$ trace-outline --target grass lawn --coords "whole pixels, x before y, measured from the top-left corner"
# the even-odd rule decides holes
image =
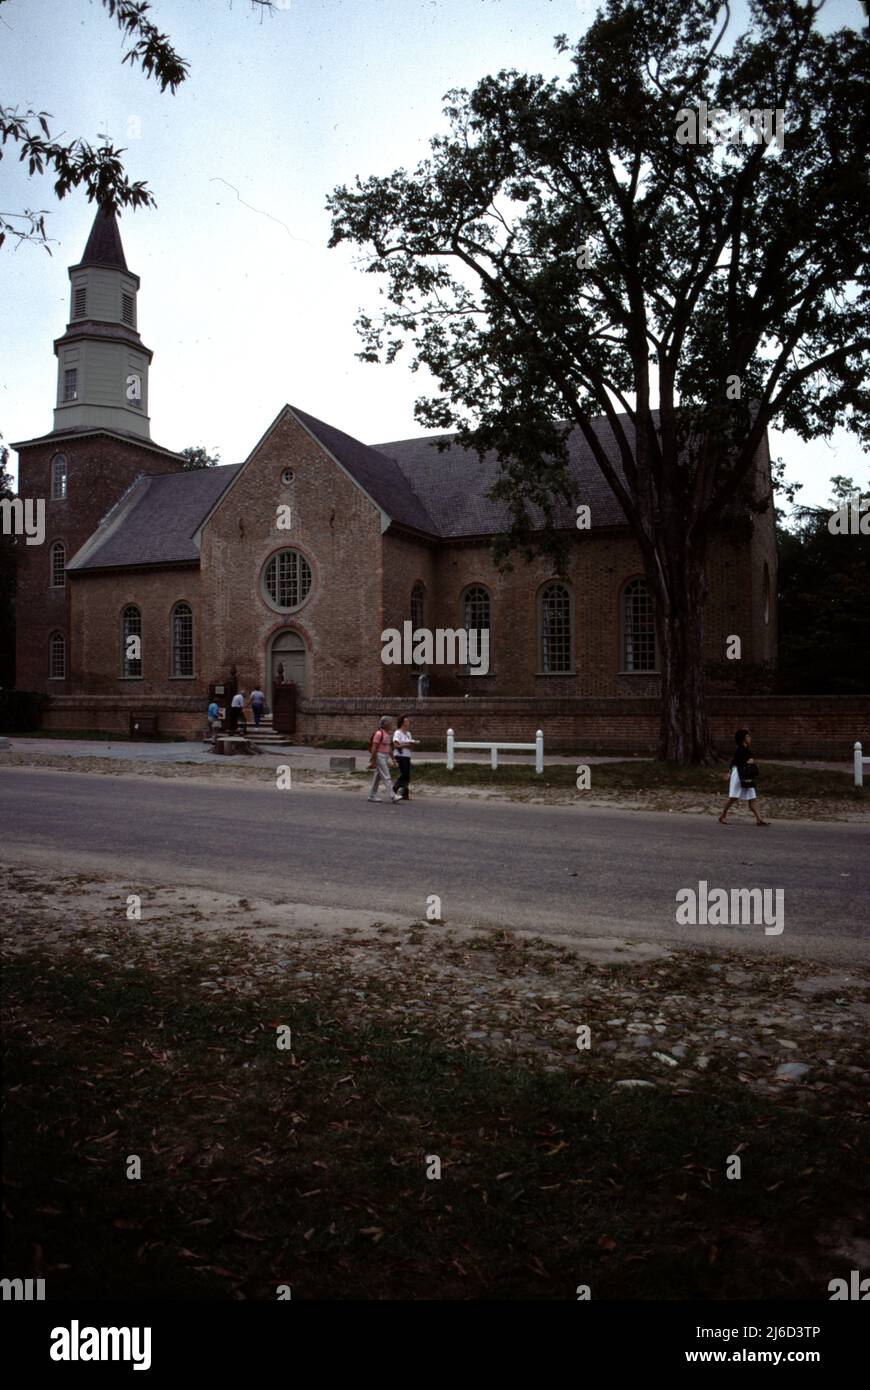
[[[708,1076],[685,1091],[623,1090],[581,1077],[575,1051],[557,1071],[471,1052],[434,1037],[412,1016],[405,1032],[378,1016],[377,999],[366,999],[368,1027],[350,1026],[324,990],[283,971],[252,984],[250,958],[242,945],[203,938],[194,943],[173,939],[154,962],[116,943],[106,959],[74,947],[62,958],[42,948],[13,956],[5,968],[5,1277],[44,1273],[48,1297],[274,1298],[278,1284],[290,1284],[294,1299],[574,1299],[577,1284],[589,1284],[594,1299],[826,1299],[827,1281],[842,1271],[815,1236],[866,1201],[866,1166],[857,1111],[816,1112],[812,1095],[758,1097],[726,1077]],[[742,1180],[725,1179],[727,1158],[742,1154]],[[293,1051],[276,1048],[278,1024],[292,1027]],[[426,1154],[441,1158],[441,1180],[426,1179]],[[130,1154],[141,1157],[142,1180],[125,1177]]]
[[[591,792],[689,791],[724,798],[727,794],[728,769],[724,766],[702,767],[633,759],[591,765]],[[538,777],[532,765],[511,764],[499,766],[494,772],[488,764],[458,763],[451,773],[444,764],[425,762],[422,758],[414,761],[413,781],[434,786],[468,786],[540,789],[557,788],[576,791],[577,767],[583,760],[574,765],[551,765]],[[830,799],[854,801],[856,805],[866,804],[868,788],[854,788],[852,774],[844,771],[799,768],[786,764],[764,763],[758,785],[759,798],[768,796]]]

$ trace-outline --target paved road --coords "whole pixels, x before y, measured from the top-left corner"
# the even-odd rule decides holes
[[[713,818],[584,807],[582,802],[551,807],[426,796],[407,805],[370,805],[358,794],[301,786],[286,791],[245,783],[209,784],[4,767],[0,772],[0,860],[29,860],[163,882],[197,885],[276,900],[364,908],[376,915],[395,911],[412,920],[425,917],[427,895],[439,894],[445,920],[537,930],[543,935],[615,936],[666,943],[726,945],[768,953],[790,952],[838,962],[870,961],[870,858],[864,825],[782,822],[761,833],[749,822],[722,829]],[[763,926],[677,926],[675,893],[702,880],[712,887],[785,889],[783,934],[767,935]]]

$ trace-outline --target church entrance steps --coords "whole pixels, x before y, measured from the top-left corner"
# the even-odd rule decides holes
[[[248,722],[246,734],[249,740],[261,746],[284,746],[289,740],[273,729],[271,716],[265,716],[261,722],[259,728],[255,727],[252,722]]]

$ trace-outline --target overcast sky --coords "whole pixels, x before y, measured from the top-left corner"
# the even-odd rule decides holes
[[[360,364],[354,321],[360,307],[376,305],[376,278],[363,276],[350,249],[326,250],[330,224],[324,200],[337,184],[414,165],[428,153],[428,138],[444,128],[442,95],[505,66],[559,76],[569,64],[552,49],[555,33],[579,36],[597,8],[590,0],[280,0],[280,12],[259,18],[246,0],[153,0],[152,16],[190,65],[190,76],[174,96],[122,60],[123,37],[98,0],[10,0],[0,8],[0,75],[4,103],[50,111],[54,134],[95,140],[105,130],[126,152],[128,176],[149,182],[158,208],[125,213],[120,226],[129,267],[141,277],[138,329],[155,355],[149,379],[152,438],[170,448],[202,444],[230,463],[244,458],[286,401],[370,443],[421,434],[412,407],[424,384],[402,361],[390,368]],[[0,431],[7,441],[32,437],[52,428],[56,363],[51,344],[68,322],[68,266],[80,259],[95,211],[80,191],[57,203],[48,178],[29,180],[8,149],[0,168],[0,208],[47,208],[53,256],[31,245],[0,250]],[[803,502],[823,503],[832,473],[850,474],[867,486],[868,460],[847,433],[805,446],[791,434],[773,437],[772,448],[804,484]],[[863,23],[859,0],[828,0],[824,28]]]

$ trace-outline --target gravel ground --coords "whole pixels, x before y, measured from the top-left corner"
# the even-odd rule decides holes
[[[838,971],[806,961],[764,961],[737,953],[675,952],[627,941],[558,943],[511,932],[476,933],[440,923],[372,920],[366,912],[298,906],[172,886],[148,890],[139,922],[126,920],[128,895],[142,889],[121,880],[4,868],[0,880],[5,953],[41,948],[56,952],[80,951],[95,961],[147,959],[170,968],[174,949],[188,951],[202,933],[244,945],[250,958],[244,974],[225,974],[212,965],[199,987],[213,994],[257,991],[258,983],[280,974],[335,1001],[349,1021],[390,1020],[412,1035],[423,1031],[448,1045],[538,1062],[551,1070],[575,1067],[618,1086],[641,1085],[692,1092],[720,1077],[796,1105],[868,1115],[870,971]],[[590,1028],[590,1048],[579,1047],[583,1025]]]

